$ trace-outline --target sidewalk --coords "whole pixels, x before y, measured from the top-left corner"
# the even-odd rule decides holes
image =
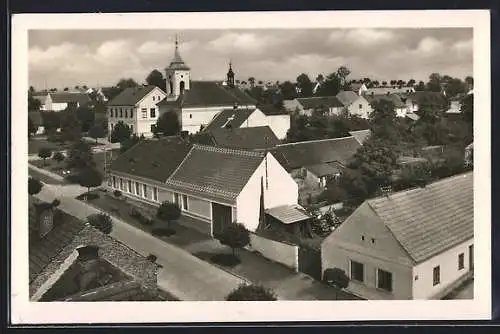
[[[113,231],[109,235],[145,256],[152,254],[157,255],[157,263],[163,266],[158,272],[158,286],[176,296],[181,300],[204,301],[224,300],[225,296],[244,281],[199,259],[185,251],[169,244],[142,231],[117,218],[113,217]],[[60,200],[59,209],[80,219],[85,220],[88,215],[101,212],[100,211],[74,198],[65,196],[64,186],[56,186],[48,184],[42,190],[36,197],[49,202],[56,198]]]

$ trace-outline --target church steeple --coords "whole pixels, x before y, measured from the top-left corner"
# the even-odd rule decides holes
[[[230,60],[229,65],[229,69],[227,75],[227,85],[232,88],[236,87],[235,86],[235,81],[234,77],[235,75],[232,69],[232,64]]]
[[[177,97],[182,94],[190,88],[190,68],[186,64],[180,55],[179,48],[179,44],[178,37],[176,34],[175,39],[175,43],[174,56],[169,66],[165,69],[166,73],[166,81],[167,92],[170,96]]]

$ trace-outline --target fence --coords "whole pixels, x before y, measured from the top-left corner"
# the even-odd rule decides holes
[[[297,271],[299,266],[298,261],[299,246],[273,240],[251,233],[250,236],[250,250],[257,251],[263,256],[275,262],[280,263]]]

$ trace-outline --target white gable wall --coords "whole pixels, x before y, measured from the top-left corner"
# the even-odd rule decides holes
[[[251,127],[266,126],[268,122],[266,116],[261,110],[257,109],[254,110],[254,111],[240,127]]]
[[[156,104],[162,100],[166,97],[166,93],[161,90],[160,88],[156,87],[140,101],[137,103],[134,117],[138,120],[134,129],[134,133],[148,137],[152,137],[153,135],[151,128],[152,125],[155,125],[159,117],[159,110]],[[144,116],[143,110],[146,110],[145,117]],[[152,110],[154,110],[154,115],[152,115]]]
[[[282,140],[286,138],[287,133],[290,128],[290,115],[269,115],[271,116],[267,116],[268,124],[267,124],[271,129],[274,133],[278,139]]]
[[[367,119],[372,110],[372,108],[368,101],[363,97],[359,95],[359,98],[347,107],[349,114],[359,116],[359,117]]]

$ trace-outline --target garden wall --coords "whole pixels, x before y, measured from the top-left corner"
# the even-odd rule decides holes
[[[249,248],[250,250],[259,252],[263,256],[275,262],[280,263],[297,271],[298,271],[298,246],[265,238],[250,232],[250,243]]]

